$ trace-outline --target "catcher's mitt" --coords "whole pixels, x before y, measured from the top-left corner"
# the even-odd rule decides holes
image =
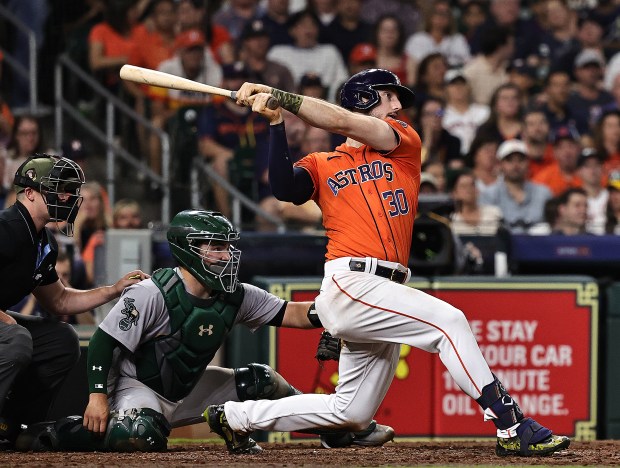
[[[332,336],[328,331],[324,330],[321,335],[317,350],[316,356],[315,356],[317,360],[322,361],[332,360],[339,361],[340,353],[342,344],[340,339]]]

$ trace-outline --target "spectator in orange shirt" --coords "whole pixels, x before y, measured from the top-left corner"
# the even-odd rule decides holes
[[[549,142],[550,136],[550,127],[545,113],[540,109],[531,109],[526,111],[523,119],[522,140],[527,144],[527,155],[529,159],[529,177],[532,178],[541,171],[554,163],[553,150],[553,145]]]
[[[134,47],[127,63],[138,66],[151,69],[157,69],[162,62],[172,57],[174,53],[174,49],[176,18],[176,8],[173,0],[155,0],[151,6],[151,13],[145,21],[134,29],[132,34],[135,42],[138,46]],[[141,85],[124,80],[123,84],[127,90],[135,98],[135,109],[137,113],[148,119],[151,113],[146,100],[149,88],[146,84]],[[141,148],[144,152],[148,147],[148,142],[146,132],[143,126],[139,124],[136,128]]]
[[[89,35],[89,64],[92,72],[102,77],[102,81],[109,87],[118,89],[120,81],[118,73],[122,65],[127,63],[135,45],[132,33],[137,21],[139,13],[138,3],[134,0],[115,0],[106,3],[106,9],[104,15],[104,21],[94,26]]]
[[[570,188],[581,187],[582,182],[577,173],[577,164],[581,149],[580,138],[575,128],[571,126],[564,126],[557,129],[553,136],[554,146],[554,154],[555,162],[548,167],[540,171],[533,179],[534,182],[541,183],[547,186],[552,192],[554,196],[558,196]]]
[[[220,64],[232,63],[235,59],[235,54],[234,47],[231,36],[226,28],[218,24],[214,24],[205,9],[205,0],[179,0],[177,10],[178,19],[177,22],[177,31],[181,32],[193,29],[198,29],[203,31],[212,54]]]

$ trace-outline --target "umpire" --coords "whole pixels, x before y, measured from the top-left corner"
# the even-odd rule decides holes
[[[138,270],[129,273],[113,285],[85,291],[66,288],[59,279],[55,270],[58,248],[52,232],[44,226],[50,221],[64,225],[60,231],[69,236],[73,235],[73,224],[81,203],[80,188],[85,181],[82,169],[68,158],[38,154],[26,160],[16,171],[14,185],[17,195],[15,204],[0,212],[0,449],[11,448],[22,424],[29,424],[47,417],[48,410],[62,382],[79,358],[79,343],[77,335],[71,326],[58,320],[24,316],[6,310],[31,293],[47,311],[56,315],[77,314],[97,307],[119,296],[124,288],[149,276]]]

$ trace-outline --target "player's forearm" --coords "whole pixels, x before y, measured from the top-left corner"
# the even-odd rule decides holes
[[[310,125],[335,133],[342,135],[367,145],[377,150],[386,151],[393,150],[397,143],[395,133],[386,122],[380,119],[359,113],[355,113],[336,105],[320,99],[288,93],[273,88],[271,93],[279,100],[283,108],[295,114]]]
[[[269,178],[273,194],[278,200],[292,202],[297,204],[301,204],[309,200],[314,190],[311,178],[304,169],[295,169],[290,158],[284,123],[270,126],[270,138],[268,158],[269,158]]]
[[[57,315],[75,315],[98,307],[118,297],[123,290],[118,291],[117,285],[101,287],[89,290],[79,290],[65,287],[59,280],[49,285],[39,287],[34,291],[34,295],[46,310]]]
[[[98,328],[91,338],[89,345],[87,363],[87,373],[89,388],[89,393],[100,393],[107,394],[107,381],[113,358],[113,354],[115,349],[119,344],[116,340],[102,330]]]
[[[287,305],[281,326],[289,328],[300,328],[304,329],[317,328],[308,318],[308,311],[313,302],[289,302]]]
[[[295,114],[303,120],[313,126],[337,133],[341,133],[342,125],[346,119],[346,116],[350,114],[347,110],[323,100],[282,91],[273,87],[271,94],[279,100],[281,107]]]

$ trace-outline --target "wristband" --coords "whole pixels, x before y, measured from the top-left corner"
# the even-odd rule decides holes
[[[312,303],[308,310],[307,317],[311,324],[316,328],[322,328],[323,326],[315,308],[315,303]]]
[[[271,93],[278,101],[281,107],[289,111],[294,114],[297,114],[303,101],[304,97],[300,95],[287,92],[274,88],[272,88]]]

